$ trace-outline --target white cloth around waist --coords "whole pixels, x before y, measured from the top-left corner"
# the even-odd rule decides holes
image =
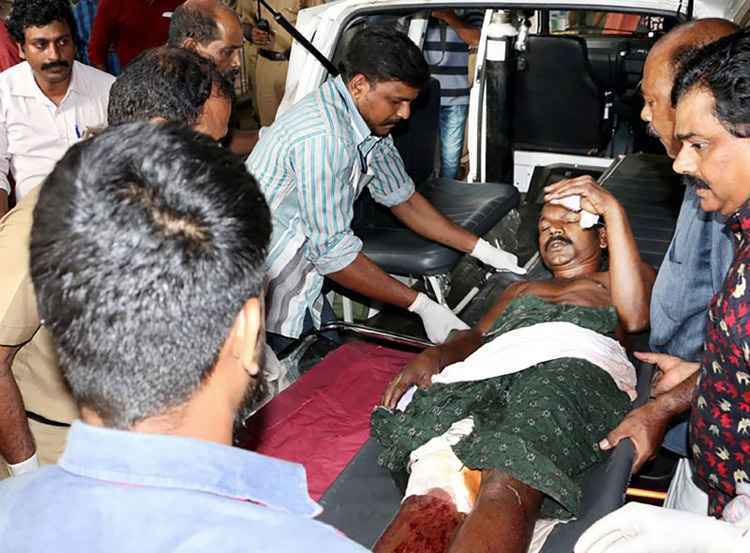
[[[446,366],[442,372],[432,377],[432,382],[445,384],[470,381],[478,381],[518,372],[544,362],[562,358],[572,358],[583,359],[599,367],[609,374],[618,388],[627,394],[632,401],[637,397],[635,368],[628,358],[625,350],[616,340],[568,322],[545,322],[503,333],[481,347],[463,361]],[[413,387],[406,392],[397,405],[397,409],[405,410],[417,388]]]

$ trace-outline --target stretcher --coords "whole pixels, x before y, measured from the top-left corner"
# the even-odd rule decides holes
[[[238,445],[280,458],[303,463],[307,469],[310,493],[325,508],[319,520],[329,523],[366,547],[372,546],[398,510],[406,480],[406,474],[393,474],[376,464],[380,446],[369,435],[369,416],[387,384],[415,354],[414,350],[406,351],[363,342],[353,342],[336,349],[288,389],[273,400],[249,421],[248,429],[239,436]],[[643,258],[657,267],[670,243],[680,202],[679,182],[675,182],[668,160],[655,156],[634,155],[619,160],[607,179],[607,186],[626,207]],[[552,553],[569,553],[581,533],[595,521],[623,504],[634,455],[632,443],[626,439],[614,451],[607,461],[593,468],[586,479],[581,514],[577,520],[555,527],[541,551]],[[638,369],[638,395],[634,408],[649,399],[652,366],[634,363]],[[486,304],[509,283],[507,277],[495,275],[474,301]],[[566,169],[562,167],[546,172],[545,181],[566,175]],[[633,345],[633,349],[646,349],[648,336],[642,334]],[[543,275],[543,270],[532,265],[531,278]]]

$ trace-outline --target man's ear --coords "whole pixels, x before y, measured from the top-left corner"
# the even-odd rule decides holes
[[[256,377],[260,370],[258,362],[257,347],[263,325],[262,322],[263,314],[260,299],[251,297],[244,305],[237,316],[231,332],[232,356],[238,359],[243,367],[251,377]]]
[[[23,49],[23,46],[19,43],[17,43],[18,52],[20,57],[25,60],[27,59],[25,53]]]
[[[347,85],[350,92],[355,100],[359,100],[370,91],[371,87],[370,82],[364,74],[359,73],[353,76]]]
[[[608,248],[608,243],[607,230],[605,226],[600,226],[598,229],[599,240],[600,248],[604,250]]]
[[[183,48],[191,51],[195,53],[199,53],[198,47],[199,45],[197,41],[193,37],[189,37],[184,39],[181,46]]]

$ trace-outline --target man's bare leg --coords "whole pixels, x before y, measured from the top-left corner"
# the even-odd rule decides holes
[[[538,517],[543,497],[542,493],[498,470],[484,470],[482,474],[482,482],[476,502],[471,512],[458,530],[447,553],[526,553],[530,543],[535,523]]]
[[[457,511],[454,503],[447,493],[437,489],[425,495],[417,495],[411,496],[404,500],[397,514],[373,548],[374,553],[445,553],[462,521],[466,515]]]

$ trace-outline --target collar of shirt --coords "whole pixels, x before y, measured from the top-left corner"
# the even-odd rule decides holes
[[[735,240],[737,246],[745,242],[747,242],[750,237],[750,200],[741,206],[739,210],[729,217],[727,224]]]
[[[130,485],[185,489],[210,493],[234,499],[251,501],[273,509],[302,516],[315,517],[323,509],[309,497],[304,466],[212,442],[169,435],[148,434],[97,427],[76,420],[70,429],[65,450],[58,464],[64,471],[84,477]]]
[[[337,76],[333,81],[333,85],[341,97],[347,110],[350,115],[352,124],[358,144],[358,149],[361,157],[360,161],[365,165],[363,168],[366,172],[366,164],[364,161],[369,153],[382,138],[373,135],[368,125],[359,111],[348,89],[341,76]]]
[[[15,96],[30,97],[35,98],[41,102],[48,104],[56,108],[58,107],[44,94],[35,80],[31,66],[28,62],[24,62],[24,70],[17,75],[11,83],[11,88],[10,93]],[[80,62],[74,61],[71,74],[71,78],[68,89],[62,101],[60,102],[60,106],[67,100],[72,93],[85,95],[85,88],[78,75],[80,72],[76,70]]]

